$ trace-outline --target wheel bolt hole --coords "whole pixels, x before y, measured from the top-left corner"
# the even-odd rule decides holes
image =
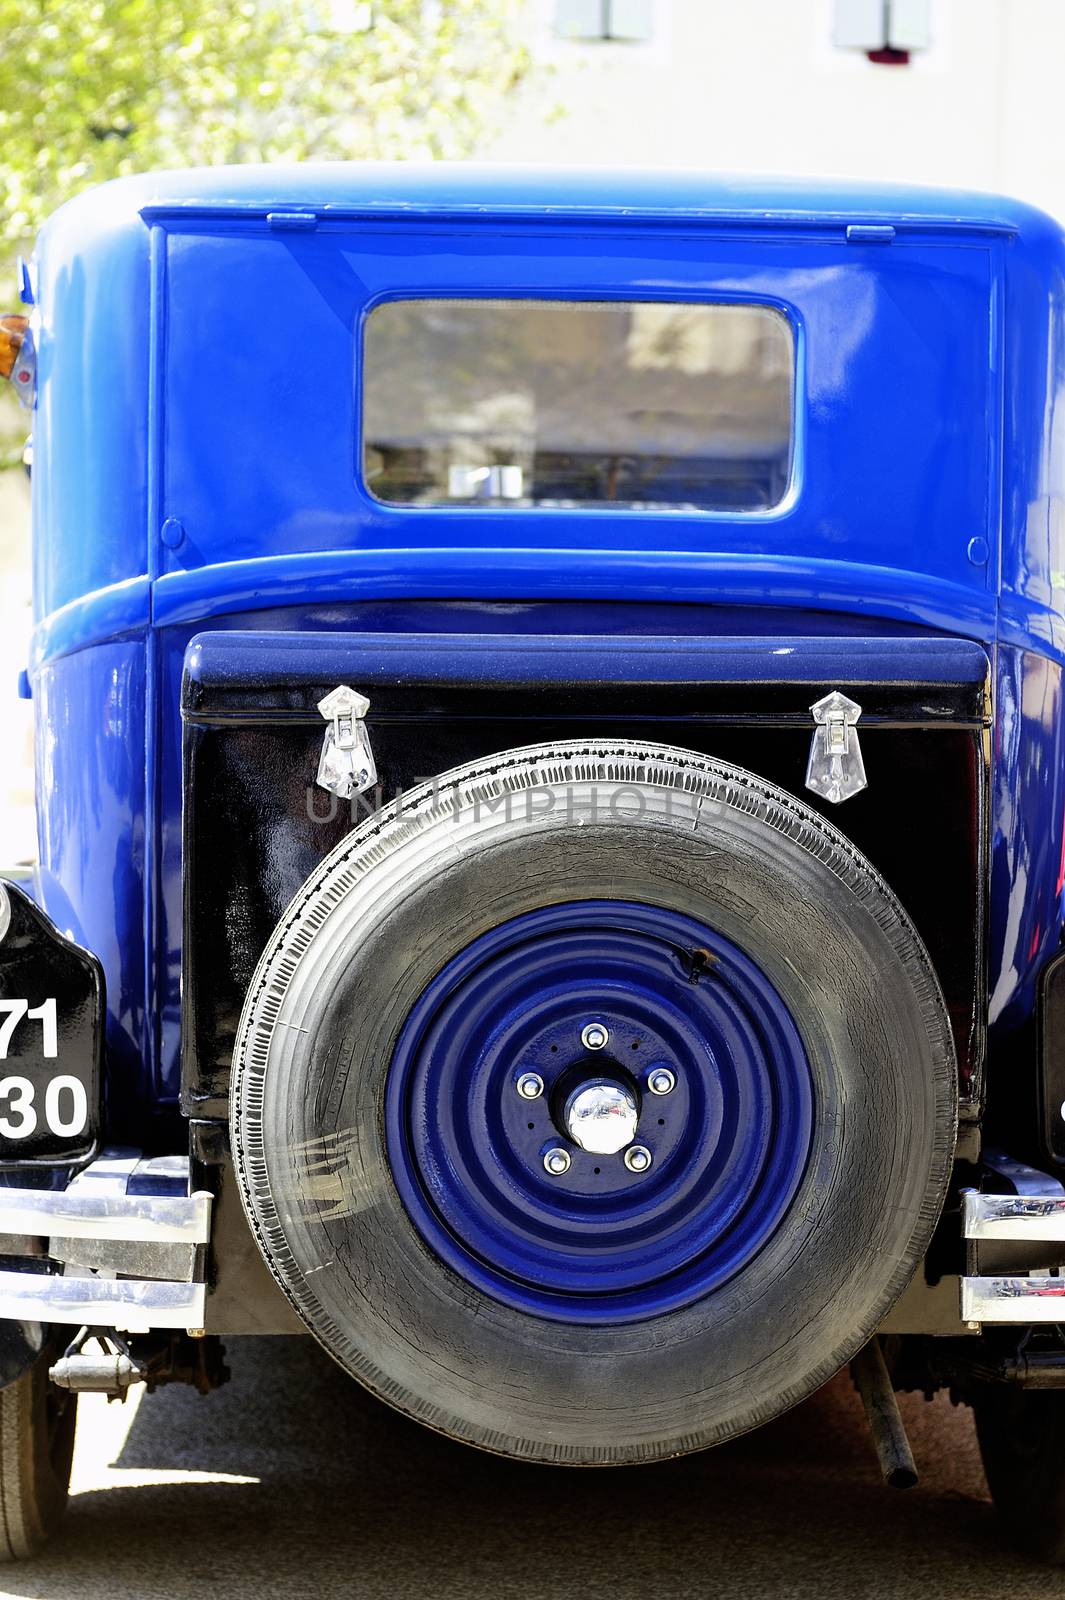
[[[534,1122],[530,1121],[527,1125],[529,1130],[533,1130],[535,1126]]]
[[[665,1118],[658,1118],[658,1126],[665,1126]],[[530,1123],[530,1127],[532,1126]]]
[[[598,1166],[593,1169],[594,1175],[600,1175],[602,1169]]]

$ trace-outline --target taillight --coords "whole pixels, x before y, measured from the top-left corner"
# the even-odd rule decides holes
[[[28,408],[32,407],[35,395],[36,360],[33,339],[28,317],[18,314],[0,316],[0,376],[9,379],[13,384],[21,402]]]

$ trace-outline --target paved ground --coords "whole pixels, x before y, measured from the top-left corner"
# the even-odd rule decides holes
[[[58,1600],[183,1600],[187,1597],[394,1600],[601,1600],[693,1600],[706,1595],[738,1600],[862,1599],[1065,1600],[1065,1579],[999,1547],[967,1413],[942,1402],[905,1401],[923,1483],[909,1494],[883,1490],[871,1461],[858,1405],[842,1379],[776,1425],[720,1451],[653,1469],[583,1474],[518,1466],[462,1449],[407,1423],[361,1393],[307,1339],[232,1342],[233,1383],[207,1400],[177,1388],[125,1407],[85,1402],[79,1434],[75,1489],[65,1534],[45,1560],[0,1574],[0,1595]]]

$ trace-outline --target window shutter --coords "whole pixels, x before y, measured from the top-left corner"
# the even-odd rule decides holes
[[[839,48],[875,51],[887,49],[904,50],[917,50],[929,47],[931,31],[931,0],[834,0],[833,42]]]
[[[647,42],[653,35],[653,0],[609,0],[609,38],[634,42]]]
[[[558,37],[576,41],[612,40],[627,42],[645,42],[653,36],[653,0],[556,0],[554,31]]]
[[[601,0],[556,0],[554,31],[559,38],[581,41],[600,39],[604,36],[604,20],[606,8]]]

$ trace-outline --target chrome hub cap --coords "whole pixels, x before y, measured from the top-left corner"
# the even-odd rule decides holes
[[[569,1138],[585,1152],[602,1155],[613,1155],[630,1144],[635,1136],[639,1117],[639,1108],[634,1093],[620,1081],[602,1078],[579,1085],[566,1098],[563,1114],[565,1131]]]

